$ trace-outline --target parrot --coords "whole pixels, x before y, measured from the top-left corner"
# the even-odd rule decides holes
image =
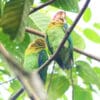
[[[66,13],[63,11],[58,11],[53,17],[51,21],[47,27],[46,34],[46,40],[48,48],[50,51],[51,55],[55,52],[56,52],[57,49],[63,38],[64,37],[67,30],[68,26],[65,19],[66,19]],[[62,48],[61,49],[61,50],[56,57],[55,60],[62,69],[67,69],[67,70],[71,68],[72,68],[73,64],[73,43],[72,38],[73,37],[69,36],[66,42]]]
[[[24,60],[24,67],[25,71],[30,72],[31,72],[35,69],[39,68],[43,63],[45,63],[46,60],[48,60],[47,48],[45,40],[41,38],[39,38],[35,40],[29,44],[25,51]],[[43,82],[44,83],[45,83],[47,74],[47,69],[49,68],[46,67],[42,69],[39,73],[40,77]]]

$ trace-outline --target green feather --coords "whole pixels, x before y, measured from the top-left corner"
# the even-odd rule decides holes
[[[61,42],[61,41],[63,38],[65,34],[63,28],[63,26],[56,26],[52,28],[48,28],[46,32],[46,33],[48,37],[49,43],[50,41],[50,46],[53,50],[54,53],[56,51],[58,47]]]
[[[33,53],[24,57],[24,69],[29,72],[32,72],[33,70],[38,68],[39,67],[38,64],[38,58],[39,54],[37,53]]]
[[[30,43],[25,52],[24,63],[24,68],[27,72],[31,72],[37,69],[44,63],[46,63],[44,62],[48,59],[48,55],[46,50],[47,50],[46,44],[44,40],[40,39],[38,39],[36,40],[31,43]],[[47,67],[45,68],[39,72],[40,76],[44,83],[46,81],[47,71]]]
[[[61,21],[62,16],[61,18],[59,17],[60,18],[56,17],[59,19],[54,18],[56,19],[52,20],[52,21],[49,25],[46,32],[47,36],[46,40],[48,45],[48,47],[51,52],[52,55],[57,49],[62,40],[65,35],[65,31],[67,30],[66,27],[64,27],[65,22],[64,24],[62,19]],[[68,69],[72,68],[73,62],[73,46],[71,36],[69,36],[68,39],[65,44],[62,48],[58,55],[57,55],[56,59],[55,59],[58,64],[59,64],[62,69]]]
[[[45,63],[46,60],[48,60],[48,56],[46,50],[45,49],[41,51],[40,50],[38,62],[39,66],[40,66]],[[46,67],[42,69],[39,73],[41,78],[42,78],[43,82],[47,81],[46,80],[47,72],[48,67]]]

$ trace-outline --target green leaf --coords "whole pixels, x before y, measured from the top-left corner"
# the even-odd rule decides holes
[[[72,25],[73,21],[67,16],[66,18],[66,22],[71,25]]]
[[[91,66],[87,63],[83,61],[77,61],[76,64],[76,68],[79,75],[85,82],[90,84],[94,84],[98,86],[100,89],[100,79],[97,75],[95,71],[94,71],[92,67],[91,69]]]
[[[14,92],[18,91],[21,87],[21,83],[17,80],[12,80],[10,84],[10,90],[11,88],[13,92]]]
[[[74,86],[74,99],[72,100],[93,100],[92,95],[92,94],[89,90],[82,88],[79,86]]]
[[[92,16],[92,13],[90,8],[87,8],[83,15],[83,19],[85,22],[89,22]]]
[[[93,29],[87,28],[85,30],[84,28],[84,32],[83,30],[85,36],[90,40],[96,43],[100,43],[100,35],[99,37],[98,33],[96,33]]]
[[[67,96],[64,94],[64,95],[57,99],[58,100],[68,100]]]
[[[9,34],[12,39],[15,39],[16,38],[21,41],[23,40],[25,29],[26,23],[26,19],[29,13],[31,5],[32,5],[33,0],[12,0],[8,1],[5,5],[4,11],[1,21],[1,26],[2,26],[5,33]]]
[[[9,37],[9,35],[4,34],[1,29],[0,34],[0,42],[2,42],[5,47],[8,51],[10,53],[17,58],[17,60],[21,62],[22,61],[23,61],[24,56],[24,52],[26,48],[30,41],[30,38],[28,34],[25,34],[24,41],[19,43],[19,41],[12,41]]]
[[[26,92],[22,93],[17,99],[18,100],[23,100],[21,99],[25,100],[26,98],[30,98],[28,97]]]
[[[46,14],[39,12],[37,12],[31,15],[30,16],[31,20],[32,18],[33,24],[31,22],[31,24],[33,27],[34,28],[45,33],[45,32],[50,21],[50,18],[45,15]]]
[[[95,67],[93,68],[99,78],[100,78],[100,68],[99,67]]]
[[[8,66],[8,65],[3,57],[3,56],[0,55],[0,76],[6,75],[7,76],[11,76]]]
[[[100,23],[94,23],[93,25],[96,29],[100,29]]]
[[[60,76],[57,74],[58,75],[53,75],[53,76],[50,86],[49,93],[50,99],[55,100],[63,95],[65,92],[69,87],[69,83],[68,78],[67,80],[65,76]]]
[[[3,97],[0,96],[0,100],[4,100]],[[0,94],[1,96],[1,92]]]
[[[56,0],[52,5],[60,9],[61,9],[72,12],[78,12],[79,10],[78,4],[78,0]],[[47,2],[49,0],[40,0],[43,2]]]
[[[4,1],[0,0],[0,27],[1,25],[1,17],[3,13],[3,2]]]
[[[73,42],[73,46],[77,48],[80,48],[82,51],[85,47],[85,42],[83,38],[77,33],[76,33],[74,30],[71,34]],[[74,52],[74,57],[75,59],[79,57],[79,54],[78,54]]]
[[[6,74],[9,75],[9,72],[5,69],[0,69],[0,75]]]

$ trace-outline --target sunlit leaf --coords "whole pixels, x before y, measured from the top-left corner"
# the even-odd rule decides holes
[[[64,94],[64,95],[57,99],[58,100],[68,100],[67,96]]]
[[[51,99],[55,100],[63,95],[68,88],[69,86],[69,82],[66,78],[66,77],[63,76],[53,75],[53,78],[51,82],[49,91],[49,95]]]
[[[84,28],[84,32],[83,30],[85,36],[90,40],[96,43],[100,43],[100,35],[99,37],[98,33],[96,33],[93,29],[87,28],[85,30]]]
[[[78,36],[78,32],[77,34],[74,30],[71,34],[73,42],[73,46],[77,48],[80,48],[82,51],[85,47],[85,42],[83,38],[79,35]],[[74,57],[77,58],[80,56],[78,55],[80,54],[74,53]]]
[[[23,100],[21,99],[25,100],[26,96],[28,98],[27,94],[25,93],[27,92],[23,92],[17,99],[18,100]]]
[[[96,29],[100,29],[100,23],[95,23],[93,24]]]
[[[52,5],[58,8],[68,11],[74,12],[78,12],[79,11],[78,4],[78,0],[56,0]],[[49,0],[40,0],[43,2],[47,2]]]
[[[76,64],[77,71],[80,77],[87,83],[92,84],[96,84],[100,89],[100,82],[99,78],[96,73],[91,66],[87,63],[83,61],[77,61]]]
[[[92,94],[89,90],[82,88],[79,86],[74,86],[74,99],[72,100],[93,100],[92,95]]]
[[[3,11],[2,7],[3,9],[2,4],[3,3],[2,0],[0,0],[0,18],[2,14],[2,9]]]
[[[21,83],[17,80],[12,80],[10,84],[10,87],[14,93],[15,92],[18,91],[21,87]]]
[[[99,67],[95,67],[93,68],[96,73],[100,79],[100,68]]]
[[[1,69],[0,70],[0,75],[6,74],[9,75],[9,72],[7,70]]]
[[[24,36],[25,29],[26,23],[26,19],[29,13],[31,5],[32,5],[33,0],[10,0],[5,4],[4,13],[1,20],[1,26],[2,26],[5,33],[9,34],[12,39],[16,38],[17,36],[18,40],[22,41]]]
[[[43,32],[45,32],[50,21],[50,18],[45,15],[45,14],[38,12],[35,13],[31,15],[30,16],[31,20],[32,18],[33,23],[34,24],[32,24],[34,28],[39,30]]]
[[[91,9],[89,8],[87,8],[83,15],[83,18],[85,22],[89,22],[91,18],[92,14]]]
[[[73,21],[67,16],[67,18],[66,19],[68,24],[72,25]]]
[[[27,34],[25,34],[24,41],[20,43],[17,41],[13,41],[12,43],[12,41],[9,37],[9,35],[4,34],[1,30],[0,33],[0,42],[2,42],[4,46],[11,54],[17,58],[17,60],[22,61],[24,56],[24,52],[26,48],[30,41],[29,35]]]
[[[4,74],[0,75],[0,82],[1,84],[4,80],[3,75]]]
[[[48,16],[47,17],[45,13],[41,13],[39,10],[38,12],[36,12],[32,14],[29,16],[27,26],[30,27],[31,27],[35,29],[44,33],[45,33],[45,32],[50,21],[50,18]],[[39,37],[35,35],[31,35],[30,33],[30,37],[33,42],[33,39],[35,39]]]

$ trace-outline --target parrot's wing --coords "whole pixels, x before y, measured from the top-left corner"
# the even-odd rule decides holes
[[[66,34],[68,27],[67,23],[66,22],[63,27]]]
[[[57,54],[56,60],[59,65],[62,69],[68,69],[72,68],[73,64],[73,49],[72,45],[69,41],[69,37],[65,44],[62,48],[58,55]]]
[[[69,36],[67,41],[68,43],[67,45],[65,42],[66,55],[65,61],[67,61],[66,64],[66,68],[68,69],[72,68],[74,62],[73,59],[73,42],[71,36]]]
[[[47,32],[46,30],[47,38],[47,42],[48,48],[52,51],[51,54],[53,52],[54,53],[57,49],[59,45],[61,42],[61,41],[63,38],[65,34],[63,28],[63,26],[56,26],[52,28],[48,28]]]
[[[66,47],[63,47],[63,49],[61,49],[61,51],[59,55],[61,58],[63,63],[63,67],[64,69],[68,69],[72,68],[73,62],[73,57],[71,49]]]
[[[38,59],[38,62],[39,66],[40,66],[45,63],[45,61],[49,60],[48,59],[48,56],[46,50],[45,49],[41,51],[40,51]],[[47,71],[48,68],[46,67],[44,68],[39,72],[40,76],[44,82],[46,81]]]

